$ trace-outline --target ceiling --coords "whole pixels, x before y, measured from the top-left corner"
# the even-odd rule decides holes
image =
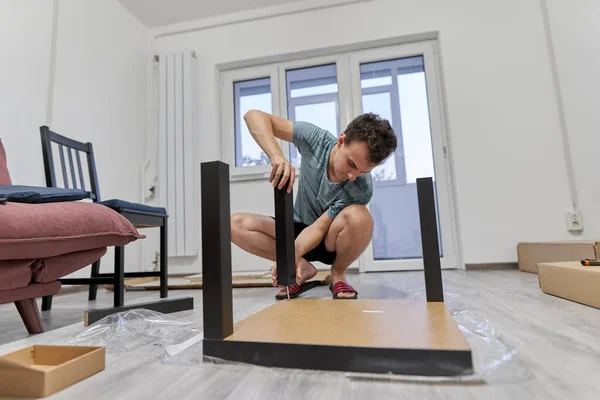
[[[305,0],[188,0],[119,0],[121,4],[140,20],[142,23],[151,28],[212,17],[255,9],[280,5]]]

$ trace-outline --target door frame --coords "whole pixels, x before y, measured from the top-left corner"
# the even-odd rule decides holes
[[[416,56],[422,56],[424,60],[424,68],[426,72],[426,79],[432,141],[434,166],[436,173],[436,194],[438,198],[438,216],[442,242],[444,256],[440,259],[442,269],[457,269],[460,265],[459,239],[456,218],[455,197],[451,164],[449,157],[448,127],[446,118],[444,97],[442,88],[438,46],[436,39],[352,52],[349,57],[350,62],[352,93],[352,101],[354,109],[354,115],[360,115],[362,111],[362,93],[360,81],[360,63],[373,62]],[[373,239],[359,258],[359,272],[370,272],[412,270],[423,270],[423,259],[375,261],[373,255]],[[371,210],[371,202],[366,206]]]

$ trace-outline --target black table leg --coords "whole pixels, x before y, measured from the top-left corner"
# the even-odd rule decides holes
[[[124,302],[124,246],[116,246],[114,250],[115,251],[114,268],[114,307],[119,307],[123,306]]]

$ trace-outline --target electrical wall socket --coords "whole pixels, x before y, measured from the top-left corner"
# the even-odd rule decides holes
[[[582,216],[581,212],[566,212],[565,215],[567,230],[572,231],[582,231],[583,229],[583,225]]]

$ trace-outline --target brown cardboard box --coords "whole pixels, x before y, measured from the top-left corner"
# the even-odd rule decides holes
[[[105,368],[105,347],[98,347],[34,345],[0,356],[0,395],[20,397],[45,397],[55,393],[100,371]]]
[[[562,242],[519,243],[517,247],[519,270],[529,272],[537,273],[538,270],[537,265],[542,262],[551,262],[580,261],[586,258],[594,259],[595,258],[600,258],[600,242],[594,241],[565,241]]]
[[[582,266],[580,262],[559,262],[555,263],[542,263],[538,264],[538,280],[542,292],[594,307],[600,308],[600,266]]]

